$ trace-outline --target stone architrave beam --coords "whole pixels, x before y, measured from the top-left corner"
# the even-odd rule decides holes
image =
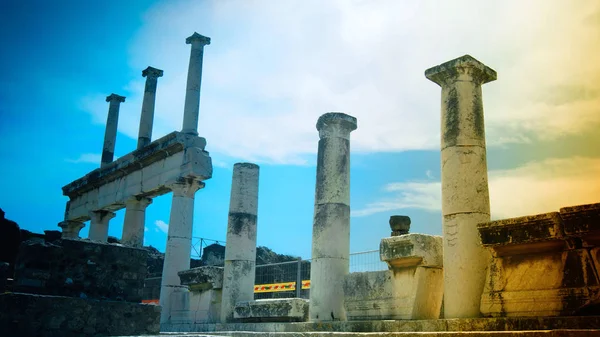
[[[198,132],[199,107],[203,57],[204,50],[204,46],[210,45],[211,39],[195,32],[195,33],[186,39],[186,44],[191,44],[191,51],[188,70],[187,85],[186,90],[183,121],[182,132],[186,134],[197,136]]]
[[[256,252],[257,219],[259,176],[259,166],[251,163],[235,163],[233,172],[228,225],[226,240],[223,287],[221,310],[221,323],[233,322],[236,304],[241,301],[254,301],[254,293]]]
[[[480,301],[484,285],[489,254],[479,243],[477,224],[490,221],[490,204],[489,199],[482,89],[482,84],[496,80],[497,73],[469,55],[466,55],[426,70],[425,74],[427,78],[440,86],[442,90],[441,109],[441,164],[444,270],[444,318],[472,318],[480,316]]]
[[[90,212],[90,227],[88,239],[96,241],[106,242],[108,237],[109,221],[117,215],[113,212],[102,210]]]
[[[141,149],[151,143],[155,105],[157,83],[157,79],[163,76],[163,70],[157,69],[152,67],[148,67],[142,71],[142,76],[146,78],[145,88],[142,106],[138,138],[137,149]]]
[[[312,242],[311,282],[309,315],[311,321],[323,321],[346,320],[343,287],[344,278],[349,272],[350,209],[350,133],[357,128],[357,118],[341,113],[326,113],[319,118],[316,127],[319,132],[315,205]]]
[[[109,102],[109,108],[105,132],[103,148],[101,159],[101,167],[105,166],[113,161],[114,157],[114,153],[116,142],[117,131],[119,114],[120,103],[125,102],[125,97],[114,94],[114,93],[106,97],[106,102]]]
[[[145,224],[145,212],[147,207],[153,202],[151,198],[135,197],[126,201],[126,211],[125,215],[121,242],[126,245],[137,247],[142,247],[143,245]]]
[[[180,179],[168,185],[173,193],[166,248],[162,275],[160,296],[161,316],[161,324],[170,322],[173,311],[180,311],[184,309],[185,303],[175,303],[178,296],[174,296],[174,293],[182,293],[187,292],[187,287],[180,284],[179,272],[190,269],[190,260],[192,240],[194,207],[194,200],[196,191],[204,187],[204,182],[191,179]]]

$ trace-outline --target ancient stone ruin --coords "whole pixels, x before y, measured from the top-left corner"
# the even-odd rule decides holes
[[[357,129],[357,118],[338,112],[325,113],[315,122],[319,137],[316,177],[309,298],[290,298],[254,299],[258,219],[259,167],[252,163],[236,163],[233,170],[223,266],[190,267],[190,258],[194,196],[212,176],[212,166],[205,139],[197,135],[203,50],[211,39],[195,33],[186,40],[191,47],[182,130],[151,141],[157,80],[164,71],[149,67],[141,73],[146,79],[137,149],[113,162],[119,107],[126,98],[115,94],[108,96],[109,107],[101,167],[63,187],[63,194],[69,197],[60,241],[24,243],[16,265],[14,292],[0,295],[0,307],[12,309],[0,312],[0,328],[18,335],[38,333],[49,336],[156,334],[160,332],[189,332],[227,336],[331,336],[346,333],[396,334],[420,332],[425,336],[467,331],[476,336],[584,336],[600,335],[600,204],[564,207],[558,212],[494,221],[490,217],[482,85],[497,79],[497,73],[468,54],[425,71],[425,77],[441,87],[442,236],[410,233],[410,217],[403,215],[390,216],[390,236],[381,239],[379,253],[388,270],[349,273],[350,209],[350,134]],[[145,209],[151,205],[152,198],[171,192],[172,200],[169,231],[161,282],[159,306],[140,304],[146,258],[141,247],[144,233]],[[126,208],[122,239],[123,245],[107,243],[108,226],[116,210]],[[90,221],[89,240],[78,238],[85,221]]]

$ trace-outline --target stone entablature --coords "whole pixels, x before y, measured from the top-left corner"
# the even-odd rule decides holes
[[[600,232],[600,203],[563,208],[557,212],[507,219],[480,224],[478,228],[482,244],[492,253],[481,303],[481,312],[487,316],[559,316],[576,315],[600,303],[600,280],[598,276],[600,265],[598,257]]]

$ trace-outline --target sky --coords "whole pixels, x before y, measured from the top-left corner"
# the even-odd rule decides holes
[[[310,258],[315,185],[318,134],[315,127],[318,116],[331,111],[343,112],[358,118],[358,129],[351,134],[351,252],[377,250],[381,239],[390,235],[389,216],[406,214],[412,218],[411,232],[441,235],[440,138],[440,87],[424,78],[424,70],[467,53],[498,72],[498,80],[484,85],[483,92],[492,219],[498,219],[556,211],[561,207],[600,202],[600,2],[594,0],[566,1],[503,1],[311,0],[131,1],[7,0],[0,2],[0,57],[3,67],[0,83],[0,187],[0,205],[7,217],[29,231],[59,230],[68,198],[62,195],[61,187],[99,167],[108,107],[104,97],[112,93],[128,97],[121,106],[116,147],[116,158],[135,150],[145,80],[140,74],[148,65],[165,71],[158,81],[153,140],[181,128],[190,47],[184,40],[195,32],[212,38],[211,44],[205,47],[198,132],[205,139],[214,164],[214,175],[196,195],[193,236],[225,241],[233,163],[252,162],[260,166],[257,246],[266,246],[279,253]],[[164,251],[172,195],[157,197],[147,210],[145,243]],[[121,238],[123,210],[110,222],[109,235]],[[87,238],[88,224],[80,234]]]

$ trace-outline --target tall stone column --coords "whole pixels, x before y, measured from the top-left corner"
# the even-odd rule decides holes
[[[116,141],[118,123],[120,103],[125,102],[125,97],[114,94],[114,93],[106,97],[106,102],[109,102],[109,108],[105,132],[103,148],[101,159],[101,167],[111,163],[114,157],[114,152]]]
[[[89,213],[90,219],[90,228],[88,238],[91,240],[97,241],[106,242],[108,237],[109,221],[117,215],[113,212],[102,210],[98,211],[93,211]]]
[[[138,138],[137,149],[141,149],[151,143],[154,116],[157,81],[158,77],[163,77],[163,70],[157,69],[152,67],[148,67],[142,71],[142,76],[146,78],[145,88],[142,106]]]
[[[124,221],[122,237],[121,241],[123,244],[135,247],[142,247],[143,245],[145,224],[145,212],[147,207],[152,203],[152,199],[141,197],[135,197],[125,202],[126,210]]]
[[[160,300],[159,301],[162,308],[160,323],[168,323],[170,319],[172,310],[179,310],[177,303],[173,303],[172,298],[173,293],[187,290],[187,286],[181,286],[179,277],[177,273],[190,268],[190,260],[192,240],[194,205],[194,200],[196,191],[204,187],[204,183],[199,181],[186,179],[171,184],[170,187],[173,193],[164,263],[163,268],[161,284]]]
[[[343,280],[349,272],[350,209],[350,133],[357,128],[357,121],[354,117],[341,113],[326,113],[319,118],[316,127],[319,133],[315,205],[312,242],[311,284],[309,312],[311,321],[347,320],[344,305]]]
[[[256,252],[257,220],[259,173],[259,166],[249,163],[236,163],[234,166],[231,191],[225,254],[221,309],[221,322],[225,323],[233,320],[234,309],[237,302],[254,300],[254,291]]]
[[[198,136],[199,103],[200,99],[200,92],[202,72],[202,67],[204,46],[210,44],[210,38],[201,35],[195,32],[194,34],[186,39],[186,44],[191,44],[191,51],[188,72],[185,100],[182,133]]]
[[[490,221],[490,207],[488,187],[484,120],[481,84],[496,80],[497,76],[496,72],[470,56],[466,55],[427,70],[424,75],[442,88],[441,113],[441,166],[444,268],[444,318],[471,318],[480,316],[480,301],[485,281],[487,264],[489,257],[488,252],[479,243],[477,224]]]
[[[81,230],[85,225],[84,223],[79,221],[66,220],[59,223],[58,226],[61,227],[62,231],[62,238],[76,239],[80,238],[79,234]]]

